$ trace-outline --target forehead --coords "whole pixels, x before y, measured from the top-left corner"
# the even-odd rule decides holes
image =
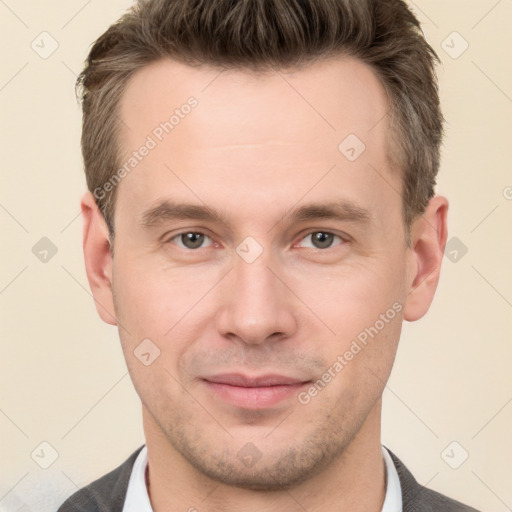
[[[122,165],[128,162],[145,145],[151,148],[141,158],[139,153],[128,176],[120,183],[118,195],[143,209],[166,195],[184,192],[188,199],[218,201],[227,207],[234,192],[242,199],[237,206],[241,211],[246,204],[249,213],[252,199],[262,203],[272,195],[275,201],[297,201],[309,186],[311,195],[334,191],[333,187],[340,187],[349,194],[356,189],[363,202],[377,206],[381,198],[382,175],[389,172],[387,160],[389,129],[387,117],[389,106],[385,91],[371,68],[355,59],[345,57],[320,61],[297,70],[271,70],[264,74],[237,69],[223,70],[207,66],[191,67],[168,59],[156,62],[138,71],[130,80],[120,102]]]
[[[128,130],[139,129],[145,132],[153,131],[156,121],[166,119],[193,95],[202,107],[194,112],[194,128],[196,132],[201,127],[207,132],[210,145],[217,143],[225,144],[231,141],[238,144],[245,139],[249,144],[267,140],[274,135],[273,129],[280,128],[278,121],[286,122],[290,131],[289,135],[310,139],[312,130],[298,121],[302,120],[312,122],[312,128],[321,130],[323,135],[336,132],[338,137],[346,130],[357,131],[362,138],[388,110],[388,101],[384,90],[373,70],[367,65],[353,58],[340,56],[336,58],[324,59],[295,70],[272,69],[264,73],[256,73],[246,69],[232,69],[224,70],[206,65],[193,67],[168,59],[157,61],[139,70],[129,81],[120,103],[120,114]],[[269,111],[275,114],[269,118]]]

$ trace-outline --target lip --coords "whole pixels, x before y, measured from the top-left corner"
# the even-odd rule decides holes
[[[249,409],[262,409],[271,407],[288,398],[295,394],[303,387],[311,382],[296,378],[274,374],[269,374],[261,376],[248,376],[243,374],[231,373],[217,375],[204,378],[203,380],[207,387],[214,395],[231,404],[237,407]]]
[[[226,384],[234,386],[247,387],[262,387],[284,385],[293,385],[306,382],[305,381],[297,378],[289,377],[277,374],[269,374],[251,377],[240,373],[228,373],[207,377],[205,377],[205,380],[215,383]]]

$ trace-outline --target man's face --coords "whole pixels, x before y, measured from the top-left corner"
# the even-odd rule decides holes
[[[361,428],[376,428],[381,394],[393,362],[400,333],[409,275],[401,207],[401,182],[398,169],[391,169],[387,157],[389,146],[388,102],[382,87],[370,68],[350,58],[320,62],[299,71],[256,76],[239,70],[222,72],[162,61],[141,70],[132,79],[121,101],[123,163],[145,143],[151,148],[119,184],[115,216],[115,249],[112,271],[115,312],[129,372],[143,404],[146,429],[166,439],[173,450],[201,472],[227,484],[264,489],[290,485],[310,477],[342,453]],[[211,383],[229,381],[222,374],[237,374],[250,378],[275,374],[297,380],[299,384],[269,388],[266,382]],[[160,126],[192,96],[198,103],[191,108],[182,108],[168,134]]]

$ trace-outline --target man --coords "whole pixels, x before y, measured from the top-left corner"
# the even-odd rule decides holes
[[[395,357],[403,320],[416,321],[427,312],[436,290],[447,233],[447,199],[433,195],[443,126],[434,67],[436,55],[423,38],[416,19],[402,0],[215,0],[143,0],[95,42],[80,80],[84,113],[82,145],[89,191],[82,200],[86,270],[99,314],[106,323],[117,325],[127,366],[142,404],[146,444],[117,469],[72,496],[59,511],[301,511],[467,511],[472,509],[419,485],[395,455],[380,445],[381,397]]]

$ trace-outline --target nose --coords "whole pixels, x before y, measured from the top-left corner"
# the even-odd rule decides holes
[[[228,275],[222,291],[221,305],[217,313],[217,329],[222,336],[239,340],[247,344],[262,344],[270,340],[275,341],[288,338],[294,334],[297,328],[297,318],[294,304],[293,295],[287,288],[274,269],[269,268],[267,259],[264,252],[255,262],[248,263],[236,255],[233,269]]]

